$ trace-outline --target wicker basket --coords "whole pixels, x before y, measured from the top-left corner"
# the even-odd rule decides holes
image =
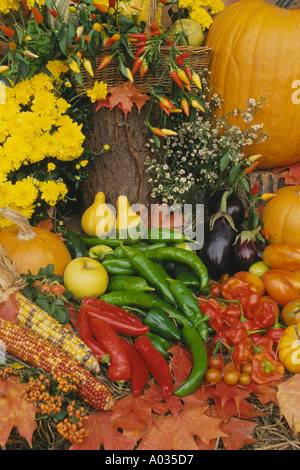
[[[96,56],[93,66],[94,70],[94,78],[85,70],[82,64],[80,68],[82,77],[83,87],[76,83],[75,88],[77,92],[82,92],[93,88],[95,81],[102,81],[107,84],[108,89],[111,87],[120,85],[127,80],[118,70],[119,63],[116,56],[111,60],[110,64],[100,71],[97,70],[101,61],[107,54],[107,50],[101,50]],[[170,51],[170,46],[161,46],[160,50],[162,59],[158,67],[150,67],[146,75],[141,78],[137,72],[135,75],[133,85],[138,91],[145,94],[149,93],[149,85],[152,86],[160,85],[168,89],[171,85],[171,80],[169,76],[166,60]],[[195,72],[200,73],[204,68],[208,67],[212,51],[212,47],[207,47],[177,46],[180,51],[189,52],[189,61]],[[146,31],[150,31],[150,25],[156,17],[157,0],[151,0],[149,14]],[[133,53],[135,53],[135,48],[132,47]],[[192,89],[196,87],[191,83]]]

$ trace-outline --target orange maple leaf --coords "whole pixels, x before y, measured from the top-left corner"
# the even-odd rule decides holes
[[[96,111],[103,107],[107,107],[111,110],[116,107],[120,108],[124,113],[126,119],[128,114],[128,113],[132,112],[132,108],[135,103],[139,113],[142,107],[150,98],[146,94],[142,94],[134,87],[130,81],[126,81],[122,85],[109,88],[108,93],[106,100],[99,100],[96,107]]]
[[[284,415],[291,429],[295,436],[300,430],[300,403],[299,399],[300,387],[300,377],[298,373],[290,378],[283,382],[278,385],[277,398],[281,414]]]
[[[24,384],[21,384],[19,378],[15,377],[10,377],[6,380],[0,380],[0,446],[4,446],[6,443],[13,428],[16,427],[20,435],[26,439],[31,448],[32,446],[32,436],[34,431],[37,427],[37,424],[35,420],[36,413],[40,411],[35,405],[29,404],[21,397],[24,390]]]
[[[255,442],[252,436],[254,430],[257,424],[248,420],[242,420],[238,418],[232,417],[225,423],[223,423],[221,427],[227,436],[222,438],[223,443],[227,451],[228,450],[239,450],[244,446]]]

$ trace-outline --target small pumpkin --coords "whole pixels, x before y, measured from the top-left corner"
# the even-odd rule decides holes
[[[300,185],[296,185],[294,186],[286,186],[280,189],[275,192],[276,196],[267,202],[263,210],[262,218],[264,229],[269,232],[269,241],[271,244],[276,243],[287,243],[300,244],[300,220],[299,216],[300,212]]]
[[[288,371],[293,374],[296,374],[300,372],[300,322],[296,323],[298,324],[288,326],[285,330],[279,342],[278,349],[279,360],[283,363]]]
[[[0,215],[11,221],[13,225],[0,231],[0,244],[3,250],[10,256],[14,263],[17,272],[21,274],[28,274],[29,270],[35,276],[41,267],[45,267],[50,264],[54,264],[54,273],[62,276],[66,266],[71,260],[71,256],[66,246],[60,238],[52,232],[39,227],[32,227],[26,217],[8,207],[2,207],[0,210]]]
[[[93,204],[86,209],[82,216],[81,220],[81,224],[82,228],[86,234],[92,237],[104,238],[108,237],[114,229],[115,221],[115,213],[113,209],[106,204],[105,199],[105,194],[102,192],[98,192],[95,196]]]

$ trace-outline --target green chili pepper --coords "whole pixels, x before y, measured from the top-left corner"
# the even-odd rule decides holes
[[[113,248],[120,246],[121,242],[121,240],[119,239],[107,238],[102,239],[94,237],[85,237],[81,236],[81,240],[85,243],[85,245],[90,247],[98,245],[104,245],[109,246]]]
[[[182,334],[183,340],[186,345],[190,351],[192,355],[193,359],[193,365],[192,370],[189,376],[185,382],[174,392],[174,395],[179,396],[185,396],[194,392],[201,384],[205,376],[207,368],[207,351],[201,337],[194,327],[185,326],[182,330]]]
[[[113,254],[113,250],[112,248],[107,246],[108,245],[98,245],[91,247],[88,252],[89,257],[96,259],[100,259],[104,258],[108,254],[112,255]]]
[[[157,334],[167,339],[175,341],[179,341],[181,338],[181,333],[179,329],[176,325],[171,317],[165,312],[157,308],[149,310],[143,321],[144,324],[150,327],[150,332]]]
[[[136,274],[136,272],[131,265],[130,261],[126,259],[116,259],[115,257],[111,257],[107,255],[105,258],[101,263],[102,265],[110,275],[129,275]]]
[[[171,261],[183,264],[189,266],[192,271],[197,276],[200,281],[200,287],[201,291],[205,290],[208,286],[209,280],[209,276],[208,271],[206,267],[199,257],[193,252],[181,248],[173,247],[166,247],[164,248],[159,248],[153,251],[149,252],[149,254],[152,260],[162,262]]]
[[[174,307],[158,297],[154,294],[134,291],[114,291],[116,292],[106,293],[101,296],[101,300],[114,305],[123,307],[126,306],[133,306],[148,310],[153,308],[157,308],[169,314],[173,318],[180,324],[188,323],[192,327],[192,323],[187,319],[185,315]]]
[[[179,307],[186,317],[192,324],[199,333],[204,340],[207,338],[208,329],[207,324],[203,316],[197,301],[190,289],[186,286],[179,280],[170,280],[170,288],[171,292],[177,303]]]
[[[185,285],[189,287],[200,288],[200,282],[197,276],[192,272],[184,266],[179,264],[175,264],[174,271],[175,276],[178,280],[182,281]]]
[[[148,250],[153,250],[157,248],[161,248],[166,246],[166,244],[164,243],[149,244],[145,243],[140,243],[142,244],[131,245],[130,248],[137,251],[148,252]],[[128,256],[128,252],[125,246],[118,246],[114,251],[115,256],[118,258],[125,258]]]
[[[70,253],[72,258],[84,257],[87,256],[87,251],[85,245],[82,240],[80,235],[75,232],[69,231],[71,232],[64,233],[63,236],[66,240],[65,243]]]
[[[165,279],[168,279],[170,277],[168,273],[162,264],[158,263],[159,262],[154,262],[157,270],[158,270]]]
[[[125,248],[128,249],[129,257],[129,261],[133,269],[141,276],[152,286],[153,286],[166,302],[168,302],[172,304],[176,303],[170,291],[169,284],[167,280],[162,276],[159,270],[157,270],[156,265],[151,259],[149,259],[145,253]]]
[[[144,291],[154,291],[153,287],[149,286],[146,280],[142,278],[137,276],[123,275],[119,275],[109,278],[108,291],[112,292],[113,291],[129,290]]]
[[[165,228],[153,228],[153,227],[148,229],[147,236],[148,241],[151,243],[163,242],[168,244],[169,243],[176,243],[189,242],[194,243],[194,240],[191,239],[187,237],[180,231],[173,230]]]
[[[148,336],[151,341],[152,344],[166,359],[170,357],[169,356],[168,352],[172,345],[167,339],[160,336],[156,334],[149,332],[145,335]]]

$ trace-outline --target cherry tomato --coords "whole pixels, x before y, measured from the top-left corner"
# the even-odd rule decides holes
[[[288,326],[296,324],[300,321],[300,299],[299,297],[293,301],[286,304],[283,308],[281,313],[282,319],[285,325]]]
[[[245,373],[241,373],[239,377],[239,383],[242,385],[249,385],[251,382],[251,376],[247,373],[243,372]]]
[[[224,372],[223,379],[224,383],[228,385],[236,385],[239,379],[239,374],[236,370],[232,369],[231,370],[227,370]]]
[[[250,272],[246,271],[240,271],[236,273],[232,276],[244,282],[248,283],[255,287],[255,288],[260,296],[263,296],[265,292],[265,287],[263,282],[262,279],[258,276]]]
[[[52,294],[57,295],[63,295],[65,291],[65,289],[64,285],[60,284],[54,284],[51,288],[51,290]]]
[[[212,383],[220,383],[220,382],[222,378],[221,373],[218,369],[212,368],[208,368],[210,369],[207,369],[205,377],[207,381],[207,382]]]
[[[242,365],[242,373],[246,373],[250,375],[251,375],[252,371],[252,366],[251,362],[249,362]]]
[[[298,297],[297,291],[291,282],[282,275],[278,273],[273,273],[271,269],[265,273],[262,278],[267,292],[270,297],[276,302],[283,307],[288,303],[294,300]]]
[[[221,356],[219,355],[213,355],[208,358],[208,367],[211,368],[217,369],[221,369],[222,365],[223,365],[223,361]]]

